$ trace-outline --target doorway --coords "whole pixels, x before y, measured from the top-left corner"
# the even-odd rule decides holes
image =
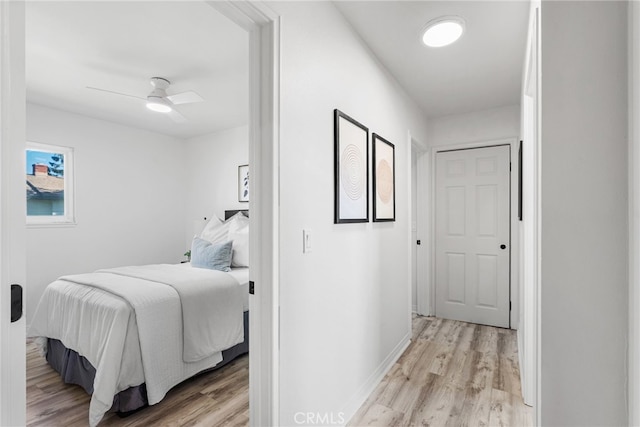
[[[506,328],[510,327],[510,145],[499,145],[460,150],[440,151],[435,155],[435,265],[435,315],[439,317]]]
[[[216,2],[216,8],[250,33],[250,159],[254,180],[251,181],[252,209],[251,227],[252,231],[251,254],[263,253],[258,262],[252,262],[251,281],[259,283],[260,291],[250,297],[251,323],[252,336],[259,337],[251,341],[251,402],[250,417],[253,425],[277,425],[277,347],[277,318],[274,307],[277,300],[277,277],[274,273],[277,265],[277,230],[271,225],[277,223],[278,175],[277,147],[278,143],[279,67],[279,18],[267,7],[249,2]],[[25,356],[25,319],[9,324],[7,293],[3,290],[11,283],[25,283],[24,217],[24,186],[15,184],[24,182],[24,152],[25,130],[24,38],[25,26],[24,3],[3,1],[0,5],[0,21],[5,30],[1,36],[0,65],[2,102],[0,106],[0,159],[2,172],[0,202],[2,221],[0,228],[2,289],[0,296],[0,372],[2,379],[0,389],[0,425],[24,425],[25,421]]]

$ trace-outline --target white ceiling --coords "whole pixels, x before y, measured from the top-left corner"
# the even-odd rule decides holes
[[[182,138],[186,138],[246,124],[248,120],[248,34],[210,6],[201,2],[82,2],[54,2],[26,2],[26,63],[27,99],[31,102]],[[181,105],[176,108],[187,118],[187,123],[175,123],[168,116],[147,110],[143,100],[90,90],[87,85],[146,98],[152,89],[148,79],[155,76],[163,77],[173,82],[167,94],[193,90],[206,99],[202,103]]]
[[[186,138],[246,124],[248,120],[248,34],[207,4],[194,1],[172,2],[155,2],[27,1],[26,66],[27,98],[31,102],[182,138]],[[525,48],[529,3],[525,1],[338,1],[334,3],[378,58],[419,105],[429,118],[480,110],[519,103],[522,68]],[[205,99],[204,103],[182,105],[177,108],[187,119],[186,123],[175,123],[165,115],[148,111],[143,100],[85,89],[89,86],[144,97],[152,90],[148,80],[154,76],[164,77],[173,82],[167,94],[193,90]],[[442,15],[458,15],[466,20],[466,33],[453,45],[438,49],[423,47],[419,34],[427,22]]]
[[[525,52],[529,5],[529,1],[335,1],[337,7],[379,59],[418,104],[429,118],[469,112],[508,105],[519,104],[522,71]],[[450,46],[439,48],[428,48],[421,43],[421,31],[430,20],[447,15],[458,15],[466,21],[466,29],[462,38]]]

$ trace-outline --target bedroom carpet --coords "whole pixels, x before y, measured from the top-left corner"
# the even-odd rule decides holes
[[[524,404],[522,399],[517,349],[516,331],[430,317],[413,316],[413,335],[411,344],[348,424],[352,427],[364,426],[532,426],[532,409]]]
[[[146,408],[126,418],[121,418],[113,413],[107,413],[99,425],[128,427],[143,426],[245,426],[249,424],[249,354],[240,357],[221,369],[194,377],[173,388],[159,404]],[[38,353],[34,343],[27,341],[27,426],[53,426],[86,427],[88,420],[89,397],[80,386],[64,384],[58,375]]]

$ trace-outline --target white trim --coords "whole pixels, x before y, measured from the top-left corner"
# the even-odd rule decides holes
[[[431,228],[430,223],[430,207],[431,193],[430,176],[431,152],[428,150],[423,150],[414,144],[417,155],[417,223],[418,237],[421,241],[421,245],[417,249],[417,258],[426,262],[418,262],[417,271],[417,313],[428,317],[434,313],[431,309],[431,295],[430,290],[432,286],[430,270],[432,257],[430,239]]]
[[[628,389],[628,422],[630,426],[640,426],[640,420],[640,41],[640,5],[634,1],[628,3],[629,11],[629,135],[629,278],[629,320]]]
[[[515,328],[519,314],[518,287],[518,261],[514,248],[519,247],[518,225],[517,210],[514,213],[514,205],[517,209],[517,201],[518,179],[517,168],[518,138],[504,138],[503,139],[463,143],[457,144],[432,146],[432,152],[430,170],[430,224],[429,228],[430,232],[429,244],[430,260],[430,265],[435,267],[435,237],[436,233],[435,216],[435,182],[436,158],[438,152],[461,150],[476,148],[482,148],[501,145],[510,145],[510,159],[512,167],[510,179],[510,242],[509,246],[510,254],[510,297],[512,304],[512,309],[510,313],[510,320],[511,328]],[[431,278],[428,293],[430,302],[429,311],[435,314],[435,268],[431,268],[429,273]]]
[[[279,146],[280,83],[280,17],[261,1],[227,0],[206,2],[250,33],[250,63],[249,67],[250,105],[250,127],[249,162],[251,167],[250,200],[252,237],[250,241],[251,267],[250,278],[255,284],[255,295],[250,297],[250,388],[250,424],[254,426],[277,426],[279,422],[279,219]]]
[[[542,229],[542,209],[541,202],[542,187],[541,183],[542,175],[542,168],[541,164],[542,154],[541,134],[542,128],[542,77],[541,32],[542,26],[541,11],[541,0],[533,0],[532,5],[535,12],[536,56],[537,60],[536,75],[536,101],[535,105],[536,111],[535,135],[536,143],[536,159],[534,173],[534,196],[536,200],[534,224],[534,237],[536,241],[535,273],[533,310],[534,340],[533,345],[534,357],[535,399],[533,403],[533,419],[534,425],[540,425],[542,421],[542,341],[541,337],[542,333],[541,323],[542,319],[541,302],[541,283],[542,271],[541,267],[542,251],[541,237]]]
[[[350,420],[375,390],[385,376],[404,353],[411,343],[411,330],[404,336],[395,347],[381,363],[344,407],[340,410],[345,420]]]
[[[539,63],[539,20],[538,13],[539,3],[533,2],[530,9],[527,49],[523,66],[523,90],[521,103],[522,113],[522,138],[524,142],[523,155],[524,159],[524,184],[523,216],[523,243],[521,247],[522,270],[520,287],[521,295],[521,327],[518,331],[518,343],[522,390],[524,403],[534,407],[534,410],[538,407],[538,389],[540,381],[538,363],[538,318],[539,272],[540,268],[539,245],[540,238],[539,229],[540,172],[539,167],[540,132],[539,127],[540,110],[539,105],[540,84]],[[534,418],[538,419],[538,414],[534,411]],[[530,270],[526,269],[530,264]]]
[[[25,7],[23,1],[0,1],[0,100],[0,425],[24,425],[26,421],[26,322],[24,313],[21,320],[10,324],[10,284],[20,284],[23,288],[23,302],[26,294],[26,271],[25,218],[26,208],[24,188],[25,157],[24,152],[26,120],[25,57]],[[23,304],[23,313],[26,308]]]
[[[412,296],[413,284],[412,280],[413,276],[414,259],[413,258],[413,248],[416,243],[413,238],[413,200],[412,196],[413,192],[412,165],[413,152],[411,131],[407,131],[407,163],[409,166],[407,169],[407,182],[409,183],[409,187],[406,212],[407,212],[408,234],[408,254],[409,254],[407,262],[408,274],[408,306],[409,310],[408,323],[408,330],[412,331],[412,313],[415,312],[417,307],[413,305]]]

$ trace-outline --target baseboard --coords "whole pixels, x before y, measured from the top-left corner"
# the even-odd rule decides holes
[[[343,418],[347,423],[364,403],[384,377],[389,371],[411,343],[411,331],[400,340],[400,341],[379,366],[370,376],[360,388],[356,394],[351,398],[342,410]]]

